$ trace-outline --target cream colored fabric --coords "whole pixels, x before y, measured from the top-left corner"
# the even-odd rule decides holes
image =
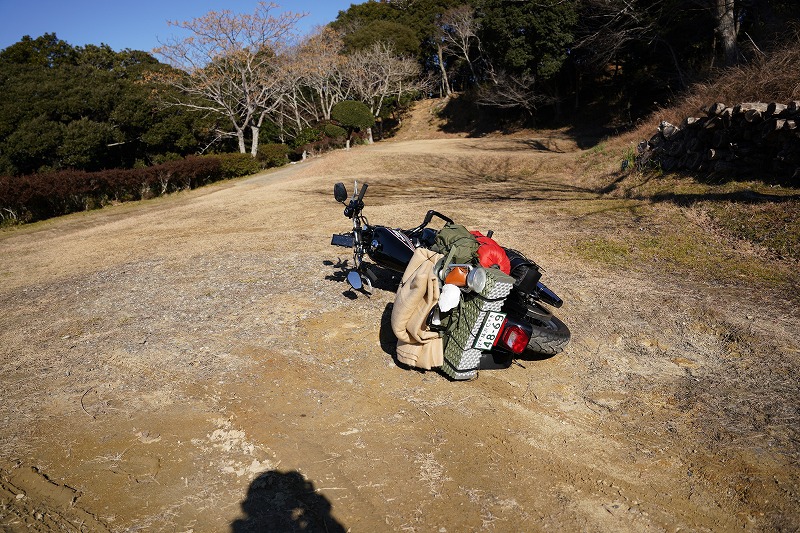
[[[443,343],[439,333],[428,329],[426,323],[429,313],[438,302],[440,289],[434,270],[435,263],[444,256],[423,248],[417,248],[405,272],[394,302],[391,320],[392,329],[397,338],[397,356],[399,361],[410,366],[426,369],[441,366],[443,362]]]

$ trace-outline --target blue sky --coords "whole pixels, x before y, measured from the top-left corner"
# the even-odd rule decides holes
[[[118,51],[126,48],[149,51],[158,46],[158,39],[164,40],[172,35],[179,35],[177,28],[168,26],[167,20],[183,21],[201,16],[210,11],[230,10],[239,13],[252,13],[258,0],[48,0],[0,0],[0,50],[18,42],[25,34],[35,38],[45,33],[55,33],[61,39],[75,46],[104,43]],[[274,2],[280,6],[275,13],[288,11],[309,13],[298,25],[302,34],[308,33],[314,26],[326,24],[335,19],[339,11],[348,9],[352,3],[359,4],[366,0],[286,0]]]

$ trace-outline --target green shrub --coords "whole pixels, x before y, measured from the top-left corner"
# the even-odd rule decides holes
[[[247,153],[227,153],[209,157],[215,157],[219,158],[220,165],[223,177],[226,179],[254,174],[260,171],[261,167],[258,160]]]
[[[319,140],[322,137],[323,133],[319,130],[315,128],[305,128],[295,137],[292,143],[292,148],[299,148],[301,147]]]
[[[347,136],[347,131],[343,128],[334,124],[326,124],[323,128],[323,132],[326,137],[336,140],[344,140]]]
[[[273,143],[271,144],[263,144],[259,146],[258,153],[258,161],[263,168],[270,168],[284,165],[288,163],[289,146],[285,144]]]
[[[180,154],[173,152],[165,152],[167,153],[153,155],[151,158],[152,164],[156,165],[172,161],[176,161],[184,158]],[[147,166],[143,164],[137,166]]]
[[[338,103],[332,108],[331,115],[332,119],[348,130],[361,130],[374,126],[375,119],[367,105],[362,102],[346,100]]]

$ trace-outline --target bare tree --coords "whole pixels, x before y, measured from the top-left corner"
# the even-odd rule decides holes
[[[573,47],[577,50],[583,50],[591,62],[600,68],[604,68],[609,64],[614,62],[623,48],[634,41],[649,40],[653,38],[656,22],[650,11],[659,8],[663,1],[650,2],[647,9],[643,7],[635,0],[585,0],[580,24],[581,34]]]
[[[662,27],[669,24],[675,13],[675,6],[663,0],[655,0],[647,2],[639,0],[583,0],[578,37],[574,49],[583,51],[588,59],[597,66],[602,67],[614,62],[623,48],[633,41],[662,44],[668,48],[679,76],[683,79],[681,62],[670,44],[660,35]],[[715,38],[714,49],[720,42],[725,66],[730,66],[737,63],[739,58],[739,48],[737,42],[740,30],[739,14],[741,1],[731,0],[687,0],[681,3],[684,10],[692,10],[701,9],[709,12],[716,24],[714,30]]]
[[[545,104],[553,103],[555,98],[539,94],[535,91],[535,78],[529,74],[518,76],[511,76],[502,71],[496,71],[491,67],[488,72],[491,83],[482,85],[479,89],[477,103],[484,106],[499,108],[516,108],[521,109],[532,116],[538,107]]]
[[[344,45],[341,34],[328,27],[323,27],[305,40],[299,48],[296,57],[303,73],[303,83],[313,97],[313,107],[315,111],[315,118],[319,120],[331,120],[331,110],[335,104],[350,97],[350,88],[347,82],[345,65],[347,60],[343,53]]]
[[[469,5],[462,5],[444,12],[440,20],[440,26],[442,30],[442,35],[447,49],[453,51],[467,62],[472,76],[473,82],[477,82],[477,78],[471,55],[472,50],[476,47],[480,51],[480,42],[476,32],[478,24],[474,16],[474,11]]]
[[[294,49],[281,56],[282,69],[280,73],[281,87],[280,103],[277,112],[277,116],[274,120],[280,128],[280,138],[283,143],[286,136],[286,122],[288,121],[295,131],[299,131],[310,125],[310,121],[316,118],[313,103],[309,101],[304,90],[304,66],[298,57],[298,51]]]
[[[444,40],[440,38],[435,41],[437,52],[437,60],[440,72],[441,84],[441,89],[447,97],[451,96],[452,92],[448,77],[445,59],[445,46]]]
[[[269,13],[278,6],[273,3],[259,2],[253,14],[234,14],[230,11],[210,12],[203,16],[187,21],[169,23],[190,32],[188,37],[168,41],[153,51],[179,71],[159,75],[162,81],[178,89],[183,97],[170,103],[220,115],[230,122],[241,153],[247,153],[245,133],[248,129],[251,134],[250,154],[257,155],[260,129],[268,115],[279,108],[285,89],[285,80],[281,70],[280,54],[284,51],[299,19],[305,15],[287,12],[274,16]]]
[[[420,68],[417,62],[409,58],[404,58],[396,55],[391,45],[383,42],[376,42],[370,47],[348,57],[347,68],[347,76],[350,86],[359,99],[369,106],[372,113],[375,117],[379,117],[385,101],[387,97],[396,94],[400,97],[405,94],[419,89],[418,82],[420,75]],[[372,143],[371,128],[369,134]]]
[[[620,57],[631,43],[640,42],[664,46],[670,54],[677,75],[682,85],[686,85],[682,64],[670,42],[661,36],[661,28],[664,24],[663,20],[674,16],[674,7],[669,5],[665,0],[654,0],[647,2],[636,0],[584,0],[579,26],[578,36],[574,45],[574,50],[583,54],[581,59],[597,71],[613,68],[615,73],[620,65]]]

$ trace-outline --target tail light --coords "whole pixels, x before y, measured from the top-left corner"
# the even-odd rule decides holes
[[[526,329],[527,324],[520,323],[515,320],[509,320],[507,317],[502,324],[501,331],[496,340],[495,346],[508,350],[516,354],[522,353],[527,346],[531,335],[530,325]]]

